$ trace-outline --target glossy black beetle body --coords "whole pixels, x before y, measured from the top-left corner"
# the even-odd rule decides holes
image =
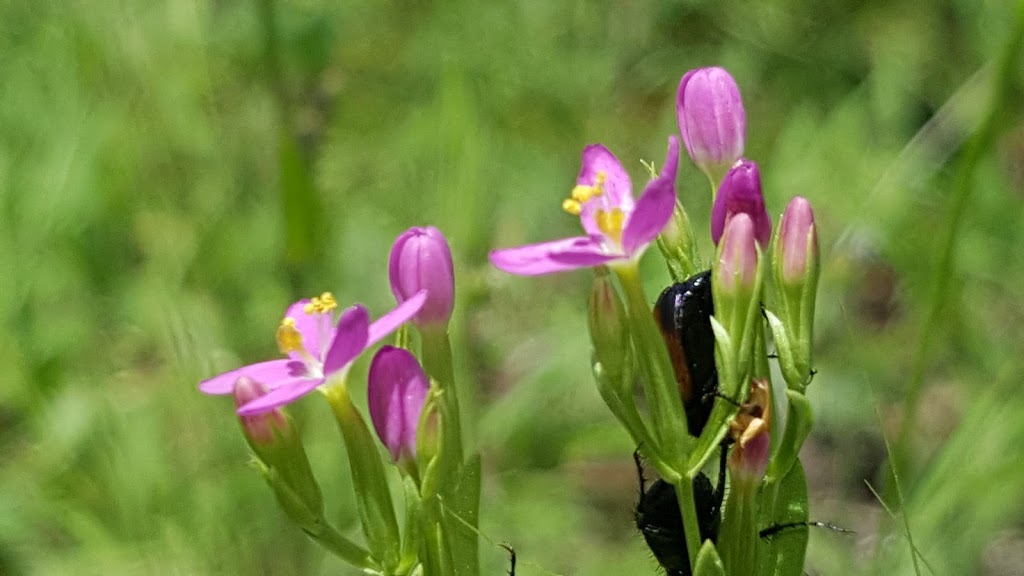
[[[710,320],[714,312],[712,296],[710,271],[704,271],[665,289],[658,298],[654,308],[654,315],[667,345],[687,418],[689,434],[699,436],[710,416],[718,386],[718,376],[714,356],[715,340]]]
[[[634,454],[640,484],[640,497],[635,510],[635,522],[658,562],[665,568],[667,576],[692,576],[685,534],[676,493],[672,485],[658,478],[646,490],[642,466],[638,454]],[[694,498],[701,540],[717,541],[721,523],[721,510],[724,493],[722,481],[716,491],[706,473],[699,473],[693,482]]]

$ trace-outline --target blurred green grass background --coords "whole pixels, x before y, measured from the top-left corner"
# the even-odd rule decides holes
[[[574,181],[581,146],[597,140],[611,147],[640,182],[643,159],[661,161],[667,134],[675,133],[674,94],[680,75],[694,66],[724,65],[737,77],[749,116],[747,155],[760,163],[770,212],[778,216],[791,194],[808,196],[818,213],[825,268],[819,298],[817,378],[810,391],[818,422],[804,453],[813,517],[857,530],[853,537],[812,530],[809,574],[912,574],[908,547],[863,483],[883,484],[884,434],[897,436],[906,388],[920,357],[925,371],[904,486],[914,539],[936,574],[1020,574],[1024,569],[1024,397],[1021,387],[1024,309],[1024,71],[1012,69],[1010,101],[973,177],[974,191],[959,223],[948,293],[923,358],[917,352],[938,268],[959,152],[990,104],[991,64],[1009,38],[1013,7],[1005,1],[784,0],[756,5],[738,1],[500,2],[405,0],[387,2],[237,1],[0,0],[0,574],[353,574],[289,525],[252,469],[228,399],[204,397],[194,388],[201,377],[276,354],[272,333],[288,302],[327,289],[380,313],[392,303],[384,264],[393,237],[408,226],[432,223],[447,233],[458,261],[458,308],[453,327],[460,379],[469,392],[485,466],[481,550],[485,574],[503,574],[507,555],[487,539],[516,545],[521,574],[654,574],[657,567],[631,523],[637,488],[628,439],[601,403],[590,377],[584,308],[589,278],[584,272],[529,280],[501,275],[486,264],[488,249],[575,234],[578,223],[558,208]],[[326,406],[314,396],[295,405],[332,517],[347,530],[358,531],[343,450]],[[677,188],[703,238],[710,201],[703,177],[684,160]],[[651,299],[669,280],[654,252],[644,264]]]

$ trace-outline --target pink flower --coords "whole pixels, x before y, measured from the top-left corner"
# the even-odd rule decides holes
[[[630,178],[614,155],[602,145],[589,145],[583,150],[581,170],[570,198],[563,202],[563,210],[579,216],[586,235],[506,249],[495,250],[490,253],[491,264],[504,271],[520,275],[539,275],[636,259],[659,234],[671,218],[675,201],[675,181],[679,151],[678,138],[669,137],[668,153],[661,174],[647,185],[641,197],[634,203]]]
[[[378,436],[388,449],[394,462],[404,459],[413,460],[416,455],[417,433],[421,414],[430,386],[428,378],[414,356],[408,350],[384,345],[374,358],[368,372],[368,403],[371,419]]]
[[[741,157],[744,151],[746,124],[745,112],[736,82],[724,68],[712,67],[690,70],[682,77],[677,94],[677,119],[685,146],[693,162],[706,171],[724,171]]]
[[[400,303],[424,289],[428,291],[428,298],[422,309],[412,320],[418,325],[446,325],[452,313],[454,297],[454,274],[451,252],[444,236],[436,227],[414,227],[407,230],[396,239],[389,258],[389,275],[392,292]]]
[[[264,413],[291,402],[314,390],[333,375],[347,370],[361,352],[375,344],[419,312],[427,298],[426,291],[421,291],[371,324],[366,308],[357,304],[341,312],[335,326],[333,322],[333,312],[337,307],[337,302],[329,292],[313,298],[300,300],[289,307],[276,333],[279,349],[290,358],[262,362],[242,367],[202,381],[199,386],[200,391],[209,394],[229,394],[234,390],[235,382],[242,377],[265,383],[269,391],[239,407],[237,413],[244,417]]]

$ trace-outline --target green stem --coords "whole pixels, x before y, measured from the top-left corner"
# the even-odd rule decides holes
[[[634,264],[614,268],[626,296],[628,319],[637,354],[637,363],[640,369],[654,430],[652,434],[657,445],[652,447],[657,454],[657,459],[678,471],[682,470],[688,456],[687,443],[688,438],[686,418],[671,362],[663,339],[655,323],[640,281],[638,267]]]
[[[757,493],[758,485],[752,482],[732,482],[726,506],[726,510],[719,539],[719,549],[728,574],[755,574],[757,567],[758,527]]]
[[[381,568],[373,559],[369,551],[354,543],[343,535],[333,526],[323,520],[321,532],[317,534],[307,533],[316,542],[339,558],[358,568],[382,574]]]
[[[674,485],[683,522],[686,544],[691,570],[695,568],[696,561],[700,548],[702,540],[699,527],[694,499],[693,480],[689,475],[682,475]]]
[[[442,392],[442,398],[450,412],[451,418],[444,424],[449,428],[451,439],[454,445],[448,447],[452,456],[456,458],[460,464],[463,460],[464,456],[460,409],[454,375],[451,344],[446,328],[442,327],[433,329],[422,329],[422,357],[424,368],[429,375],[437,382]]]

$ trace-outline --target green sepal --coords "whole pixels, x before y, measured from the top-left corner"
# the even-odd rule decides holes
[[[683,206],[677,198],[674,206],[672,218],[657,239],[657,244],[667,264],[670,274],[675,282],[681,282],[698,272],[696,263],[698,259],[695,236],[687,214]]]
[[[694,571],[694,576],[725,576],[725,569],[714,543],[710,540],[706,540],[701,547],[696,560]]]
[[[798,360],[799,352],[803,347],[791,339],[791,335],[786,323],[770,310],[765,310],[765,315],[772,333],[780,370],[789,388],[804,393],[810,373],[809,366],[809,360],[802,361]]]
[[[786,390],[786,398],[788,402],[788,412],[785,424],[785,431],[777,449],[773,446],[773,450],[766,473],[766,482],[775,483],[778,479],[786,477],[789,473],[794,463],[798,461],[799,452],[813,426],[813,412],[809,402],[804,395],[793,390]],[[773,405],[775,391],[773,389]]]
[[[387,571],[393,572],[400,563],[401,549],[401,540],[388,483],[377,442],[369,430],[362,416],[352,401],[344,382],[337,382],[328,386],[324,392],[331,406],[342,433],[348,454],[357,507],[364,534],[373,555]]]
[[[477,533],[481,478],[481,459],[479,453],[474,453],[458,468],[457,477],[450,483],[451,489],[444,491],[446,498],[443,502],[444,529],[447,536],[455,574],[459,576],[476,576],[479,572],[478,535]]]
[[[808,530],[806,526],[793,526],[770,536],[759,539],[758,550],[758,567],[757,576],[802,576],[808,539]],[[765,498],[765,503],[761,508],[759,524],[762,530],[773,527],[804,523],[808,522],[808,506],[806,478],[801,462],[797,459],[780,483],[771,490],[773,505],[769,504],[769,498]],[[765,492],[770,492],[767,484]]]

